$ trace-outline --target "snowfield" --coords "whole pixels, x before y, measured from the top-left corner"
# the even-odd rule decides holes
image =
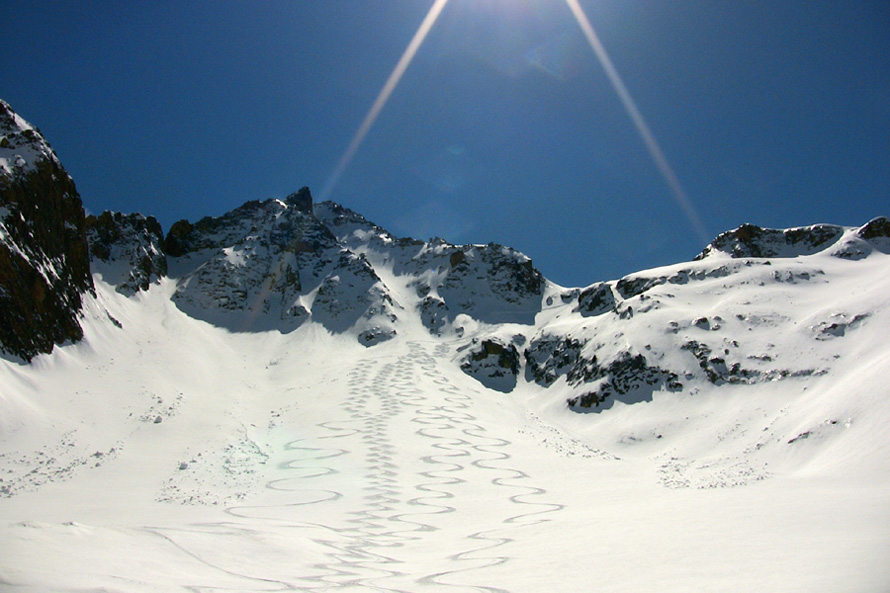
[[[240,591],[668,592],[679,591],[883,592],[890,589],[890,256],[877,252],[854,262],[819,253],[772,261],[765,289],[760,266],[684,285],[664,283],[646,294],[664,305],[647,316],[636,306],[637,329],[619,336],[627,316],[581,318],[553,286],[533,325],[492,326],[458,315],[460,330],[433,335],[417,315],[399,314],[397,338],[364,348],[351,332],[332,333],[314,321],[290,331],[233,332],[187,316],[174,303],[177,280],[166,278],[129,298],[96,276],[97,296],[87,298],[84,341],[24,363],[0,359],[0,588],[5,591],[209,592]],[[758,381],[713,383],[679,374],[683,389],[658,388],[640,401],[613,401],[608,409],[580,414],[565,403],[574,391],[561,375],[549,387],[521,378],[510,393],[487,388],[460,368],[464,347],[476,336],[528,340],[570,324],[576,335],[661,355],[665,368],[697,370],[696,357],[664,341],[677,332],[708,336],[727,330],[739,345],[731,352]],[[414,285],[369,250],[365,254],[399,304],[418,300]],[[701,263],[644,273],[672,275]]]

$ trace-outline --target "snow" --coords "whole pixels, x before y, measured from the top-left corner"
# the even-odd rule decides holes
[[[58,162],[54,153],[48,144],[42,137],[37,129],[12,110],[7,102],[0,100],[0,144],[0,176],[13,177],[35,169],[38,162],[45,160],[52,160]]]
[[[165,279],[128,299],[96,275],[97,295],[87,297],[84,341],[37,358],[30,366],[0,359],[0,589],[19,591],[510,591],[723,591],[880,592],[890,583],[890,422],[890,355],[885,342],[890,319],[890,257],[878,252],[853,262],[822,253],[783,260],[709,258],[634,275],[666,280],[617,304],[619,312],[584,317],[550,285],[544,291],[552,300],[531,324],[491,325],[459,313],[439,338],[399,307],[398,338],[365,349],[350,331],[332,333],[313,321],[289,331],[233,332],[187,316],[173,304],[178,281]],[[679,393],[656,389],[650,399],[631,404],[619,399],[601,413],[577,414],[565,405],[575,390],[562,376],[548,388],[521,378],[511,393],[490,390],[460,370],[461,349],[474,338],[524,342],[548,333],[582,338],[601,357],[629,348],[693,376]],[[772,380],[715,385],[704,380],[696,359],[675,344],[689,339],[714,345],[737,341],[731,356]],[[418,302],[415,276],[396,270],[383,252],[367,246],[362,253],[402,308]],[[421,277],[435,295],[443,283],[432,266]],[[769,376],[778,369],[822,371],[797,377]],[[354,224],[345,229],[358,241],[370,235]],[[449,250],[431,248],[437,257],[447,258]]]
[[[222,249],[225,260],[233,267],[243,267],[246,263],[247,260],[243,251],[230,247]]]

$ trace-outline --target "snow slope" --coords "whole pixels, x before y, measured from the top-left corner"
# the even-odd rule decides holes
[[[411,257],[398,257],[386,236],[347,216],[337,224],[317,207],[317,215],[377,277],[372,284],[392,299],[397,336],[368,348],[355,339],[363,325],[342,329],[312,318],[281,330],[238,332],[189,316],[177,306],[189,273],[178,259],[167,277],[128,298],[96,275],[96,296],[86,298],[85,341],[36,358],[30,365],[0,360],[0,589],[12,591],[512,591],[886,591],[890,582],[890,397],[890,348],[890,259],[882,242],[867,242],[859,229],[845,229],[820,250],[774,253],[767,259],[715,248],[695,262],[644,272],[582,291],[545,284],[537,307],[522,302],[506,318],[480,309],[460,310],[459,282],[447,287],[454,267],[473,286],[485,246],[400,245]],[[520,354],[510,390],[489,388],[493,372],[514,373],[496,361],[512,345]],[[491,282],[480,282],[473,305],[499,302]],[[449,304],[436,324],[423,314],[428,297]],[[670,379],[637,382],[639,375]]]

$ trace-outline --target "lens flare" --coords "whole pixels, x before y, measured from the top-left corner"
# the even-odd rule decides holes
[[[610,58],[589,20],[577,0],[565,0],[577,22],[639,134],[656,166],[669,187],[677,204],[684,213],[701,241],[705,243],[709,241],[709,236],[696,209],[687,194]],[[327,199],[349,165],[407,69],[449,0],[435,0],[398,62],[379,93],[321,192],[320,200]]]
[[[686,193],[624,83],[586,15],[577,0],[565,0],[582,30],[594,53],[601,64],[652,158],[671,190],[675,200],[687,217],[703,244],[709,242],[710,238],[694,206]]]
[[[399,82],[432,27],[449,0],[436,0],[424,19],[366,115],[336,167],[323,189],[320,196],[322,201],[328,197],[351,161]]]

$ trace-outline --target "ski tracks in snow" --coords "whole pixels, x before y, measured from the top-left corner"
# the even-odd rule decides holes
[[[467,534],[461,548],[447,556],[447,568],[418,579],[419,583],[473,590],[500,592],[505,590],[493,586],[485,585],[462,586],[453,584],[453,580],[465,580],[461,574],[509,563],[511,556],[498,553],[498,549],[513,541],[510,536],[515,529],[547,520],[542,516],[561,510],[564,505],[531,500],[547,493],[545,489],[521,483],[530,479],[527,473],[513,466],[511,456],[506,450],[511,443],[506,439],[490,436],[471,412],[472,398],[437,372],[436,359],[447,355],[447,346],[439,345],[432,356],[423,351],[419,344],[411,343],[412,357],[418,361],[421,373],[435,384],[438,397],[426,399],[419,404],[413,422],[420,425],[415,434],[432,440],[432,448],[442,452],[421,459],[435,468],[419,473],[430,480],[417,485],[415,489],[428,494],[413,498],[408,504],[427,506],[434,513],[459,512],[460,499],[455,501],[454,486],[468,482],[469,466],[483,471],[479,477],[498,487],[499,495],[518,507],[505,507],[511,514],[501,519],[500,524],[485,522],[489,528]]]
[[[547,490],[535,485],[510,452],[512,442],[489,433],[471,398],[438,369],[438,360],[447,356],[448,347],[440,344],[430,353],[422,342],[412,342],[406,355],[391,359],[370,359],[355,367],[346,378],[347,398],[331,409],[335,419],[311,427],[310,436],[285,443],[275,477],[266,484],[267,503],[226,508],[233,522],[192,527],[196,530],[258,533],[265,529],[283,530],[315,547],[315,562],[296,559],[290,567],[279,567],[273,575],[226,568],[225,573],[254,581],[259,590],[418,592],[439,591],[504,593],[495,575],[515,561],[508,549],[521,529],[546,521],[564,505],[546,501]],[[185,547],[171,530],[151,529],[195,559],[202,555]],[[194,587],[204,592],[214,588]]]

